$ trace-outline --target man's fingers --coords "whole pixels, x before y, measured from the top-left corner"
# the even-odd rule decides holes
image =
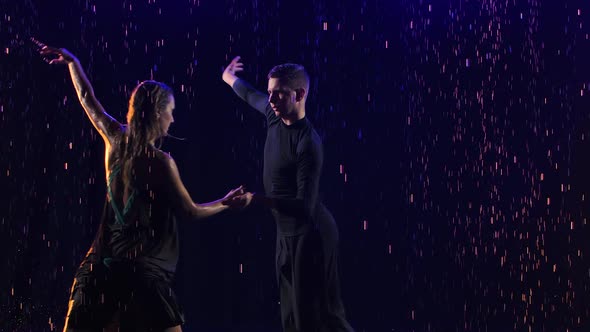
[[[240,72],[244,70],[241,65],[230,65],[232,66],[228,66],[228,71],[232,73],[233,74],[237,72]]]

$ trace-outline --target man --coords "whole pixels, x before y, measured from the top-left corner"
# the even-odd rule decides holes
[[[244,69],[239,57],[235,57],[224,71],[222,78],[241,98],[267,118],[267,136],[264,151],[264,163],[263,178],[266,196],[246,194],[254,204],[261,204],[270,208],[277,223],[276,269],[280,292],[281,315],[283,328],[285,332],[353,331],[345,318],[344,310],[340,296],[337,263],[338,230],[331,214],[318,200],[319,182],[323,158],[321,139],[305,116],[305,104],[309,89],[309,76],[301,65],[285,64],[274,67],[268,75],[268,95],[263,94],[235,75]]]

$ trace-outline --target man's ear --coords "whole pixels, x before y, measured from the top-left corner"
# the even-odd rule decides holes
[[[304,100],[307,94],[307,91],[303,88],[297,88],[299,89],[295,89],[296,95],[296,101],[299,102]]]

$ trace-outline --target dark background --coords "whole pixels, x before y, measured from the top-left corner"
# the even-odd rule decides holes
[[[303,63],[313,78],[306,112],[323,139],[325,150],[322,196],[340,227],[342,289],[348,317],[357,331],[584,331],[590,322],[589,175],[589,26],[590,3],[580,0],[572,1],[272,0],[246,0],[22,1],[0,0],[0,331],[54,331],[62,328],[73,273],[90,244],[97,227],[105,195],[103,144],[80,108],[65,67],[47,65],[36,54],[28,38],[33,37],[53,46],[64,47],[78,56],[107,112],[123,122],[130,92],[139,81],[153,78],[174,87],[177,107],[171,133],[186,141],[167,139],[162,147],[175,157],[185,184],[197,202],[215,200],[240,183],[255,191],[261,191],[262,151],[265,134],[265,119],[252,111],[220,80],[222,69],[235,55],[241,55],[247,69],[241,76],[265,91],[267,70],[282,62]],[[278,293],[274,275],[275,224],[268,212],[254,208],[242,213],[227,213],[202,222],[181,221],[181,255],[175,287],[188,319],[183,331],[279,331]]]

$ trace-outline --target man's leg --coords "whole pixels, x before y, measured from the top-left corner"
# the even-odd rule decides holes
[[[293,306],[293,263],[292,255],[290,251],[287,238],[277,234],[276,255],[276,268],[277,280],[279,289],[280,301],[281,321],[284,332],[297,332],[294,321]]]
[[[324,259],[322,251],[322,244],[320,235],[318,231],[314,229],[313,228],[301,235],[297,236],[294,240],[293,250],[294,254],[294,288],[293,292],[294,296],[294,317],[296,326],[298,332],[318,332],[322,331],[322,308],[326,306],[321,302],[325,299],[322,293],[325,287],[323,274],[323,265]]]
[[[350,332],[354,331],[345,318],[345,312],[340,293],[339,267],[338,266],[339,254],[338,256],[339,239],[338,228],[330,212],[324,206],[319,212],[319,229],[322,243],[323,261],[323,290],[321,293],[325,297],[322,301],[322,316],[321,320],[325,331],[336,332]]]
[[[325,299],[322,303],[325,305],[322,309],[322,321],[326,328],[326,331],[343,332],[350,332],[354,331],[345,318],[345,312],[340,293],[340,285],[338,271],[338,252],[337,248],[332,248],[331,252],[325,252],[325,276],[324,289]]]

